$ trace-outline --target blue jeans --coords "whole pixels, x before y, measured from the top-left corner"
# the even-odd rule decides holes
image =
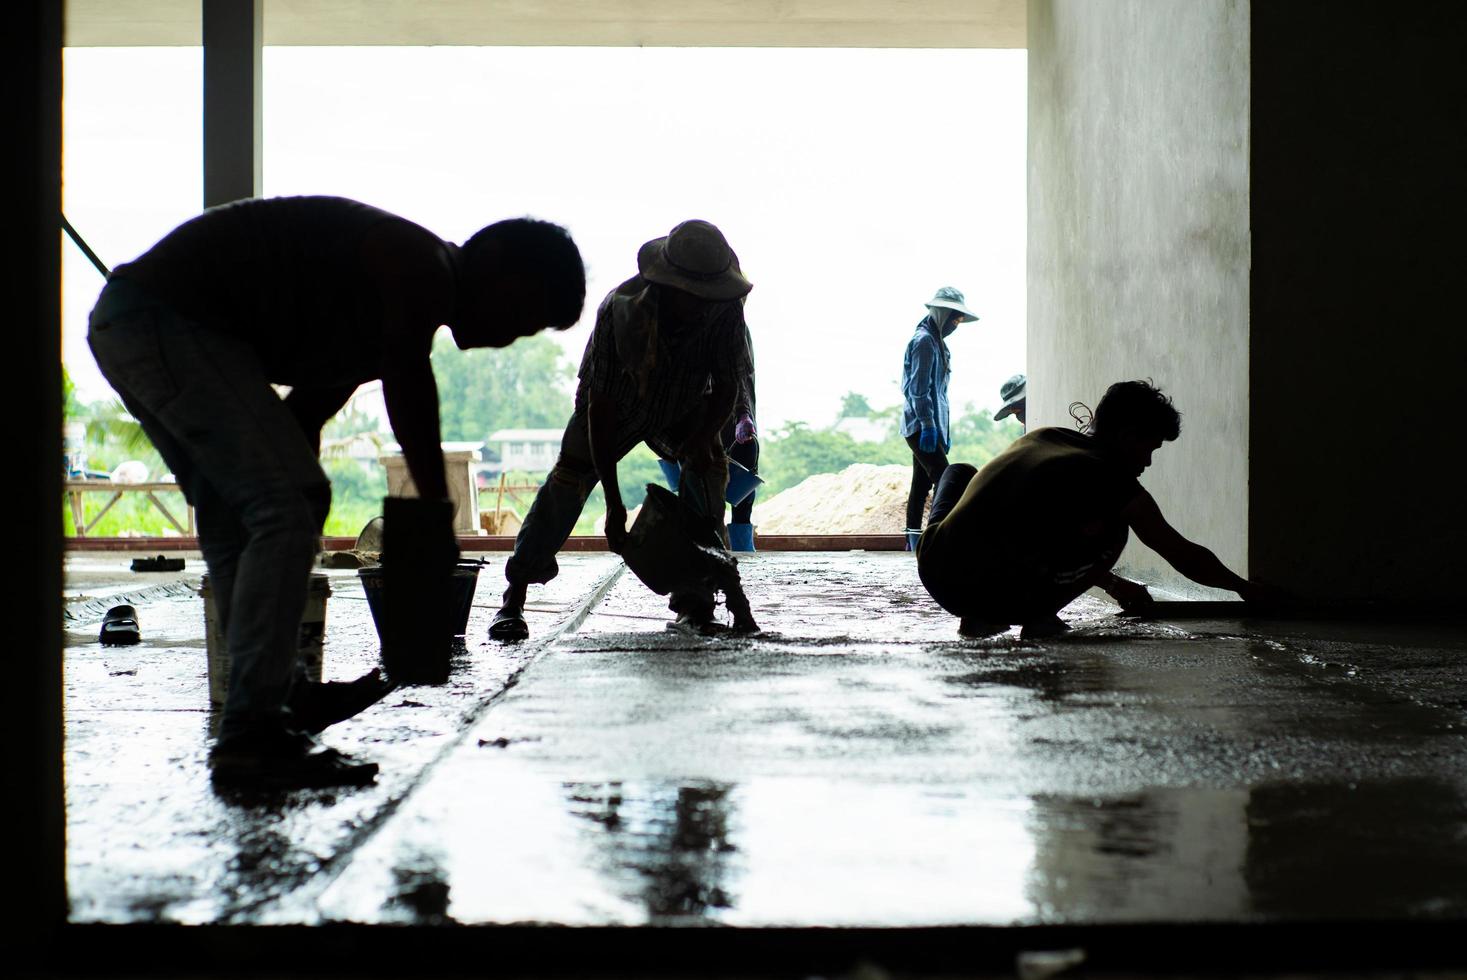
[[[167,307],[124,295],[136,287],[109,282],[91,316],[88,339],[99,368],[158,449],[196,512],[199,538],[232,662],[220,738],[284,726],[284,705],[297,670],[299,629],[318,540],[330,503],[330,486],[301,427],[268,382],[255,350],[237,337],[199,325]]]
[[[573,530],[587,498],[599,481],[591,456],[586,419],[577,413],[566,426],[557,462],[536,495],[517,536],[514,552],[504,568],[507,581],[513,586],[547,583],[559,573],[556,555]],[[721,539],[724,494],[727,486],[727,467],[715,466],[709,474],[700,474],[683,464],[677,493],[697,514],[707,515],[711,524],[716,521]],[[713,610],[715,602],[712,591],[700,586],[674,592],[668,605],[675,611]],[[644,437],[618,432],[618,460]]]

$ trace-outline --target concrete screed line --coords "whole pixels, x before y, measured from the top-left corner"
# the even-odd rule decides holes
[[[334,883],[354,855],[384,828],[402,804],[408,800],[442,760],[451,755],[476,727],[479,720],[504,694],[514,687],[523,673],[542,658],[559,639],[577,630],[625,572],[627,566],[619,564],[604,576],[583,600],[575,606],[569,616],[540,637],[525,641],[533,649],[500,686],[465,716],[460,734],[446,743],[395,796],[388,800],[343,843],[307,884],[287,895],[265,897],[253,907],[244,906],[233,911],[235,916],[259,914],[266,906],[287,904],[298,911],[315,907],[317,897]]]

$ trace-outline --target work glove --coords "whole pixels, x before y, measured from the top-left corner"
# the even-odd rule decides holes
[[[928,453],[936,453],[938,446],[938,430],[934,427],[923,425],[920,431],[918,447],[921,452]]]
[[[735,441],[740,444],[746,444],[754,440],[757,436],[756,428],[752,419],[748,413],[743,413],[738,418],[735,428]]]

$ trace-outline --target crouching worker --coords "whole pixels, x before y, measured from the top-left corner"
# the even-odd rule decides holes
[[[1163,393],[1147,382],[1129,381],[1109,386],[1086,433],[1047,426],[1024,435],[980,470],[966,464],[950,465],[940,480],[926,528],[918,542],[917,561],[920,580],[940,606],[961,618],[961,635],[985,636],[1022,623],[1026,635],[1042,635],[1066,629],[1057,612],[1090,587],[1099,586],[1128,611],[1152,601],[1145,587],[1111,573],[1127,541],[1129,529],[1186,577],[1203,585],[1237,592],[1246,599],[1263,597],[1264,588],[1233,573],[1208,549],[1185,538],[1166,521],[1153,498],[1137,481],[1158,447],[1180,435],[1180,414]]]
[[[525,517],[505,570],[508,584],[501,607],[489,629],[489,638],[510,642],[528,637],[524,609],[529,585],[548,582],[558,574],[556,555],[570,534],[592,489],[600,480],[606,500],[606,535],[609,548],[620,554],[625,546],[627,513],[620,494],[616,463],[640,442],[646,442],[660,458],[680,464],[679,496],[721,533],[728,464],[718,435],[737,403],[740,382],[751,370],[741,299],[752,288],[720,230],[706,221],[688,220],[638,249],[638,273],[612,290],[602,303],[581,364],[573,414],[563,434],[559,457]],[[700,583],[673,591],[670,602],[680,627],[699,629],[713,625],[715,595]]]
[[[357,202],[330,196],[239,201],[207,211],[173,230],[141,257],[114,270],[90,317],[89,341],[101,370],[159,450],[197,514],[199,535],[232,663],[220,733],[210,757],[215,784],[269,788],[362,784],[374,778],[378,767],[326,748],[311,735],[351,711],[297,678],[297,639],[317,544],[330,503],[330,485],[317,460],[321,429],[362,383],[380,378],[391,424],[421,497],[425,511],[441,517],[419,554],[450,565],[456,556],[439,435],[437,393],[429,359],[433,334],[446,323],[460,348],[503,346],[548,326],[566,327],[578,320],[584,298],[584,270],[578,250],[563,228],[527,219],[498,222],[457,246],[400,217]],[[271,384],[291,386],[283,400]]]

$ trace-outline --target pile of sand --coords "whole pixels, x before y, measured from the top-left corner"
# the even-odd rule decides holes
[[[815,475],[767,500],[756,500],[752,520],[759,534],[900,534],[905,524],[905,507],[911,479],[911,467],[902,465],[881,465],[858,463],[847,467],[839,473]]]

